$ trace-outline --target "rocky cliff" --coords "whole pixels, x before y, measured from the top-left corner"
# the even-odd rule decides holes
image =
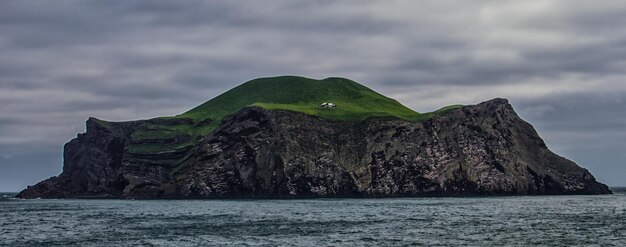
[[[495,99],[475,105],[466,106],[439,114],[424,121],[410,121],[392,117],[371,117],[361,121],[338,121],[286,110],[269,110],[259,107],[246,107],[223,119],[215,130],[197,139],[190,135],[176,133],[140,139],[143,144],[168,148],[156,152],[137,147],[137,132],[143,130],[160,131],[153,126],[202,126],[210,123],[181,118],[112,123],[90,118],[87,122],[87,131],[65,145],[63,171],[60,175],[41,182],[22,191],[17,197],[26,198],[239,198],[258,197],[282,198],[301,197],[381,197],[404,196],[506,195],[573,194],[601,194],[610,193],[607,186],[596,181],[590,173],[573,162],[551,152],[531,125],[519,118],[506,99]]]

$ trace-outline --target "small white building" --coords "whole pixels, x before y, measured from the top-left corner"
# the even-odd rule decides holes
[[[323,108],[334,108],[337,106],[333,103],[327,102],[323,102],[320,106]]]

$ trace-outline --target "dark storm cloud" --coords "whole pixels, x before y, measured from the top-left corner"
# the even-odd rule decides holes
[[[533,123],[552,148],[578,161],[607,183],[618,184],[620,179],[610,174],[625,173],[622,138],[626,132],[625,104],[626,96],[626,30],[621,25],[626,22],[626,5],[621,1],[489,1],[276,1],[269,1],[45,1],[1,1],[0,7],[0,181],[8,181],[8,177],[25,177],[0,184],[0,188],[14,190],[57,171],[62,144],[84,130],[84,120],[91,116],[112,120],[124,120],[179,114],[242,82],[258,77],[289,74],[323,78],[333,76],[348,77],[395,98],[419,111],[429,111],[448,104],[461,103],[470,104],[496,97],[508,97],[521,116]],[[39,170],[27,177],[25,170]]]

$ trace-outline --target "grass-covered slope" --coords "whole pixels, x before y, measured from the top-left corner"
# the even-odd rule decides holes
[[[342,78],[330,78],[318,80],[294,76],[282,76],[277,77],[254,79],[238,86],[185,113],[172,117],[158,118],[165,121],[149,121],[136,130],[132,135],[135,144],[130,146],[131,151],[142,153],[150,153],[183,148],[194,144],[201,136],[205,136],[215,129],[223,118],[240,110],[245,107],[251,106],[292,111],[318,116],[336,121],[361,121],[369,117],[395,117],[412,121],[426,120],[436,114],[460,107],[455,105],[446,107],[436,112],[420,114],[406,107],[395,100],[384,96],[356,82]],[[328,109],[320,107],[321,102],[330,102],[336,104],[336,108]],[[172,120],[190,120],[188,121],[170,121]],[[170,139],[167,141],[157,141],[161,140]]]
[[[409,120],[417,120],[421,115],[397,102],[353,81],[342,78],[329,78],[322,80],[316,80],[302,77],[290,76],[262,78],[249,81],[224,93],[209,101],[179,116],[182,117],[190,117],[194,119],[203,119],[208,117],[212,119],[220,119],[246,106],[258,106],[269,109],[277,109],[288,110],[305,113],[311,115],[316,115],[335,120],[354,121],[362,120],[370,116],[393,116]],[[325,109],[320,107],[321,102],[332,102],[338,106],[332,109]]]

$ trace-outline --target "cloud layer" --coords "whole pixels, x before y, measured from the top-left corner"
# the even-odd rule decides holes
[[[553,150],[580,163],[604,182],[614,185],[624,185],[626,151],[626,59],[626,4],[622,1],[418,1],[307,1],[187,1],[183,4],[170,1],[0,1],[0,183],[0,190],[16,190],[59,172],[62,144],[84,130],[84,121],[90,116],[111,120],[128,120],[181,113],[244,81],[258,77],[291,74],[320,78],[339,76],[351,78],[396,99],[417,111],[429,111],[451,103],[471,104],[497,97],[508,97],[520,115],[534,124]]]

